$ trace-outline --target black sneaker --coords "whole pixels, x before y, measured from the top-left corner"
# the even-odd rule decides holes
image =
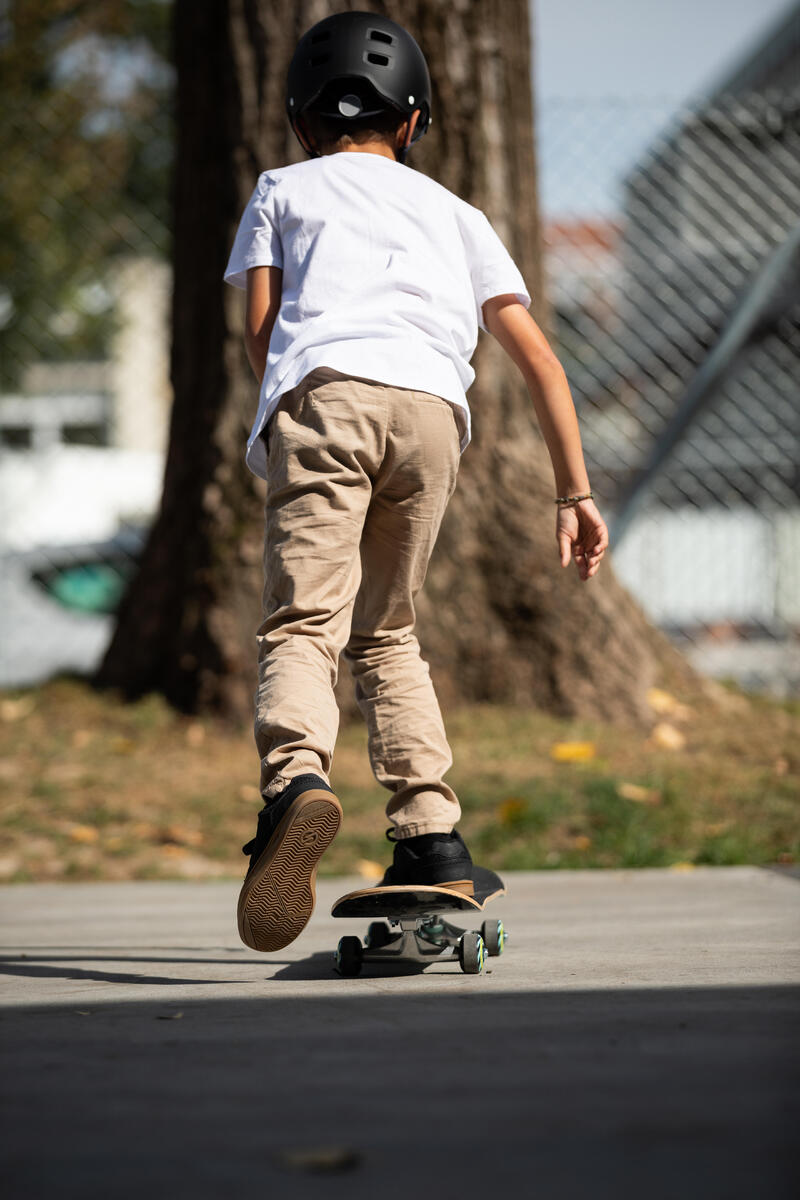
[[[266,952],[282,949],[297,937],[310,919],[315,903],[315,881],[318,862],[338,831],[342,815],[340,803],[326,782],[315,774],[305,774],[297,777],[259,813],[257,835],[243,847],[243,852],[250,855],[250,864],[240,893],[237,912],[239,933],[244,943],[253,949]]]
[[[457,883],[465,887],[472,883],[473,867],[471,856],[460,834],[455,830],[450,833],[432,833],[397,840],[392,836],[393,831],[389,830],[386,837],[395,843],[393,863],[387,870],[380,886],[427,885],[440,885]]]

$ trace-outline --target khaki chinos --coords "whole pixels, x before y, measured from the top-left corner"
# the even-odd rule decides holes
[[[258,631],[259,669],[255,728],[264,797],[273,798],[294,776],[312,771],[328,780],[340,716],[333,693],[342,652],[355,679],[357,701],[367,723],[370,762],[377,780],[392,793],[386,809],[398,838],[451,830],[461,814],[457,798],[442,777],[453,763],[438,703],[414,633],[414,598],[422,585],[444,512],[455,485],[459,459],[459,432],[453,407],[439,396],[350,377],[324,366],[311,372],[297,387],[284,394],[268,425],[264,620]]]

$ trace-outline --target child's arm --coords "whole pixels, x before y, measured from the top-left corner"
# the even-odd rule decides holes
[[[524,306],[512,294],[492,297],[483,306],[484,324],[520,369],[532,398],[537,416],[552,461],[557,496],[561,497],[584,494],[590,490],[583,454],[577,418],[565,372],[541,331]],[[595,574],[608,543],[607,529],[592,499],[569,506],[558,505],[556,534],[562,566],[567,566],[573,554],[581,578],[586,580]]]
[[[247,272],[245,332],[244,339],[248,359],[260,385],[263,379],[272,329],[280,307],[282,287],[282,268],[270,266],[251,267]]]

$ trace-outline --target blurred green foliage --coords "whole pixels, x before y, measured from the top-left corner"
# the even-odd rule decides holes
[[[10,5],[0,22],[0,73],[4,119],[0,125],[0,281],[0,386],[18,387],[20,372],[28,362],[102,358],[113,320],[112,268],[117,254],[169,253],[169,178],[173,138],[173,73],[169,61],[170,0],[20,0]]]

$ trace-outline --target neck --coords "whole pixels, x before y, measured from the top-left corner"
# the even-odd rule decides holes
[[[333,149],[322,152],[324,156],[340,153],[365,153],[382,156],[396,162],[396,156],[394,151],[388,144],[381,142],[372,142],[359,144],[355,143],[338,149]]]

